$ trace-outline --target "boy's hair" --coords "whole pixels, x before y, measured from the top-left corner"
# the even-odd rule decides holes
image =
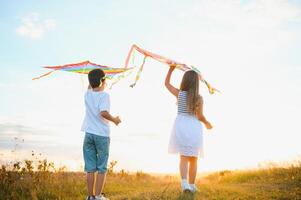
[[[104,71],[100,69],[95,69],[91,70],[88,74],[88,77],[89,83],[92,88],[96,88],[100,86],[101,81],[102,81],[106,80],[104,79],[105,75]]]
[[[198,106],[200,102],[199,87],[199,76],[195,71],[191,70],[188,71],[187,70],[183,76],[182,81],[180,86],[180,90],[188,92],[187,93],[187,108],[188,112],[195,114],[196,112],[197,106]]]

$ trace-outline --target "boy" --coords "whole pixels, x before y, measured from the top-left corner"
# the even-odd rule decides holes
[[[108,156],[109,156],[110,132],[109,121],[113,122],[117,126],[121,121],[118,116],[114,118],[110,113],[110,99],[108,93],[104,92],[105,86],[105,73],[100,69],[95,69],[90,71],[88,75],[89,83],[89,87],[85,95],[85,106],[86,110],[84,119],[81,130],[85,132],[85,136],[83,146],[83,153],[85,165],[85,170],[87,173],[87,179],[88,195],[87,200],[109,200],[103,196],[102,191],[104,185],[107,168]],[[96,181],[94,178],[95,172],[98,172],[96,176]],[[92,192],[95,187],[95,194]]]

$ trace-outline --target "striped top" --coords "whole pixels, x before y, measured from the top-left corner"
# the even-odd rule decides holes
[[[189,114],[188,110],[187,109],[187,92],[185,91],[179,91],[178,98],[178,114],[184,114],[182,113]]]

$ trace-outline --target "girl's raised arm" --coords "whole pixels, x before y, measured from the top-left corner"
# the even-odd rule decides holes
[[[175,88],[174,86],[170,84],[170,80],[171,76],[172,73],[175,68],[175,65],[170,65],[170,67],[165,79],[165,85],[166,87],[169,91],[171,93],[177,98],[179,93],[179,89]]]

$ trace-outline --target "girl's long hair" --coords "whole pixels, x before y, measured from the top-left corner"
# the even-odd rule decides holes
[[[200,100],[199,89],[199,78],[198,74],[194,71],[193,70],[189,70],[188,72],[187,70],[183,76],[182,81],[180,86],[180,90],[182,91],[186,91],[187,93],[187,109],[189,113],[194,114],[196,113],[196,110]]]

